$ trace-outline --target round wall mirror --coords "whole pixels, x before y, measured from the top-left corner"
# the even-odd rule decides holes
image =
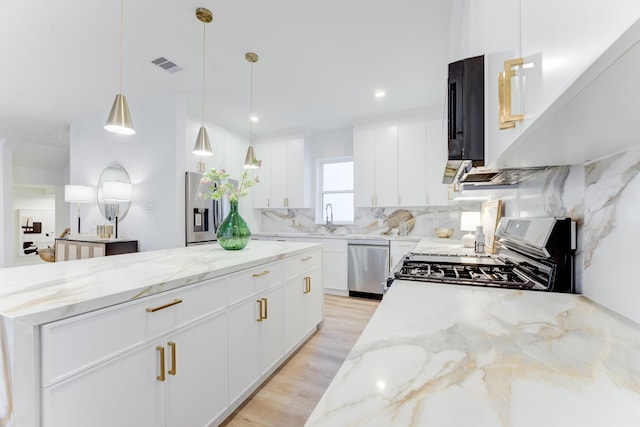
[[[99,208],[102,214],[107,220],[111,221],[116,219],[120,220],[123,219],[128,211],[132,197],[132,185],[128,174],[122,166],[118,165],[111,165],[102,172],[97,187],[97,200]]]

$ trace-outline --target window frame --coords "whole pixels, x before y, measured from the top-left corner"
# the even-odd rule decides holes
[[[350,190],[337,190],[323,191],[324,165],[334,163],[352,163],[353,167],[353,156],[344,156],[342,157],[337,157],[317,159],[316,164],[316,212],[315,216],[316,224],[326,224],[324,208],[322,203],[324,194],[351,194],[354,198],[354,189]],[[355,203],[353,209],[353,221],[334,221],[334,224],[339,225],[351,225],[355,224]],[[355,176],[351,178],[355,180]]]

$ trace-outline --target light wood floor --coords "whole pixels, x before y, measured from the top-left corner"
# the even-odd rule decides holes
[[[272,427],[290,427],[303,426],[333,378],[378,305],[380,301],[324,295],[324,328],[316,333],[238,409],[221,425],[226,427],[247,426]]]

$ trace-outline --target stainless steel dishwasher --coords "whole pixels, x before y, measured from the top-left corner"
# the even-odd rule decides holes
[[[360,240],[348,240],[348,286],[349,296],[370,298],[375,299],[382,299],[383,294],[389,272],[389,242],[386,240],[358,239]]]

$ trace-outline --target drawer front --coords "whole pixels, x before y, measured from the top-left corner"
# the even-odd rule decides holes
[[[180,326],[225,306],[225,290],[223,278],[204,282],[167,292],[44,325],[41,327],[42,377],[42,386],[46,387],[92,366],[102,362],[150,339],[169,332]]]
[[[284,261],[283,270],[285,281],[322,265],[322,253],[321,248],[313,251],[287,258]]]
[[[231,305],[248,297],[282,283],[283,279],[282,266],[282,261],[275,262],[266,264],[253,268],[242,271],[227,277],[227,286],[228,304]]]

